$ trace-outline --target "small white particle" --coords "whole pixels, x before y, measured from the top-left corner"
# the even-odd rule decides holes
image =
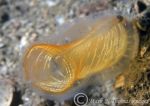
[[[46,0],[46,4],[51,7],[54,6],[56,6],[59,2],[59,0]]]
[[[21,51],[22,49],[23,48],[28,44],[27,37],[25,36],[23,37],[22,38],[20,42],[20,43],[19,47]]]
[[[56,16],[56,21],[57,25],[61,25],[65,22],[65,18],[62,16]]]

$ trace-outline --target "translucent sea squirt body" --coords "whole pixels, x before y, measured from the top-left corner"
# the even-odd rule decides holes
[[[109,73],[113,75],[111,76],[116,76],[123,71],[125,67],[127,67],[131,59],[134,57],[135,51],[137,51],[138,44],[138,40],[137,33],[136,29],[132,22],[128,21],[122,17],[114,16],[105,16],[100,16],[102,17],[96,16],[92,17],[92,16],[84,18],[80,18],[74,23],[69,25],[69,28],[64,31],[58,36],[57,34],[55,40],[53,40],[51,44],[36,44],[29,48],[26,53],[24,59],[24,70],[26,79],[30,81],[33,87],[39,89],[44,92],[55,95],[61,95],[83,84],[84,83],[76,84],[76,82],[90,78],[91,76],[98,75],[105,72],[104,77],[110,77]],[[66,43],[59,38],[66,37],[71,40]],[[62,33],[62,37],[58,38],[60,37]]]

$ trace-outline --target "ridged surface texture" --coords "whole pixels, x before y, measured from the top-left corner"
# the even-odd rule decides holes
[[[104,21],[104,19],[98,21],[91,26],[89,31],[85,35],[78,39],[69,43],[61,45],[47,44],[38,44],[34,45],[30,48],[27,51],[24,58],[24,66],[25,76],[27,80],[31,81],[32,85],[37,88],[49,93],[62,93],[68,90],[72,87],[73,87],[74,83],[79,80],[85,79],[97,73],[101,73],[104,70],[116,64],[124,56],[126,51],[127,51],[128,41],[128,36],[130,36],[128,30],[126,26],[126,21],[115,16],[109,16],[111,17],[106,17]]]

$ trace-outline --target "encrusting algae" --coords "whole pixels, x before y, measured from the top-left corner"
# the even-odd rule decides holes
[[[114,15],[114,16],[107,15],[105,16],[91,16],[77,19],[82,21],[79,21],[69,28],[66,32],[64,31],[65,36],[70,36],[70,34],[77,32],[77,36],[81,36],[76,38],[72,41],[65,44],[36,44],[32,46],[27,51],[24,58],[24,70],[26,79],[30,81],[33,87],[49,94],[55,95],[59,95],[64,94],[76,86],[76,87],[81,85],[75,83],[79,81],[85,80],[95,75],[101,75],[103,72],[105,77],[116,76],[120,74],[126,68],[130,62],[134,57],[138,48],[138,36],[136,28],[135,23],[120,16]]]

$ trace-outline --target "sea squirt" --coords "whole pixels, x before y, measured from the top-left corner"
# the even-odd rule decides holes
[[[58,35],[53,36],[50,43],[47,44],[43,43],[33,45],[26,51],[23,62],[25,78],[31,82],[32,86],[40,91],[53,96],[50,96],[54,98],[61,97],[67,98],[71,94],[82,88],[82,85],[90,84],[85,80],[88,80],[94,76],[97,76],[104,80],[113,78],[120,74],[128,66],[130,62],[134,57],[136,53],[138,46],[138,36],[135,24],[130,20],[126,19],[121,16],[115,15],[93,15],[89,16],[76,19],[75,21],[68,24],[69,27],[65,30],[61,31]],[[68,43],[59,38],[65,37],[69,39]]]

